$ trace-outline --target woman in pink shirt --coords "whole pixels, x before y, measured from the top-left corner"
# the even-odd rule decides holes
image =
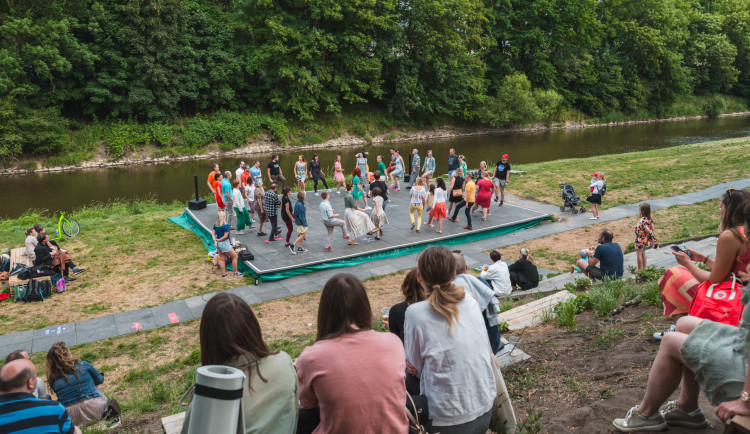
[[[372,311],[364,286],[358,278],[350,274],[338,274],[327,281],[323,288],[318,313],[316,343],[306,348],[299,357],[296,364],[300,390],[300,415],[298,432],[304,432],[310,425],[310,417],[319,407],[320,421],[313,433],[408,433],[408,423],[405,411],[406,394],[405,383],[405,354],[400,340],[395,334],[375,332],[371,329]]]

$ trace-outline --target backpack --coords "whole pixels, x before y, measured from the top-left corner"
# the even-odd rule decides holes
[[[241,261],[250,261],[254,260],[254,255],[248,250],[243,250],[238,253],[238,259]]]
[[[44,297],[40,283],[41,282],[31,279],[30,279],[27,285],[26,291],[24,292],[22,300],[25,302],[43,301]]]
[[[603,186],[599,189],[599,194],[603,197],[605,195],[607,188],[606,184],[607,183],[603,182]]]
[[[738,325],[743,314],[744,308],[741,302],[741,297],[743,288],[742,284],[738,282],[733,272],[730,280],[726,280],[720,283],[713,284],[706,280],[699,285],[692,300],[689,311],[689,315],[717,322],[734,326]]]

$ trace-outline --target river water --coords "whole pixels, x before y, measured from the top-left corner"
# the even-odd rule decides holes
[[[750,135],[750,116],[732,117],[578,129],[554,130],[399,143],[394,145],[372,146],[317,151],[324,168],[332,168],[335,156],[340,153],[347,177],[354,165],[354,155],[361,150],[369,151],[371,169],[375,164],[375,155],[382,154],[388,159],[388,149],[392,146],[399,149],[407,162],[410,149],[417,148],[423,159],[428,149],[432,150],[437,162],[437,173],[446,173],[448,150],[455,147],[457,153],[465,155],[470,168],[478,167],[479,161],[496,162],[503,153],[509,154],[511,165],[559,159],[638,151]],[[0,218],[15,218],[29,209],[71,209],[91,203],[122,199],[153,197],[160,201],[187,200],[194,194],[193,175],[198,175],[200,195],[208,194],[206,178],[212,164],[218,162],[222,170],[236,171],[240,158],[213,161],[204,160],[89,170],[9,176],[0,176]],[[289,152],[280,154],[283,172],[289,184],[293,184],[293,165],[299,153]],[[247,157],[245,161],[260,160],[264,175],[270,156],[254,154]],[[305,156],[309,160],[313,152],[306,152]]]

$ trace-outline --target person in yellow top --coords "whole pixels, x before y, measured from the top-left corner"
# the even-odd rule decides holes
[[[463,200],[456,205],[453,215],[449,220],[455,223],[457,220],[458,213],[461,208],[465,206],[465,214],[467,219],[468,225],[463,228],[472,231],[472,224],[470,210],[474,204],[476,192],[476,184],[474,183],[470,173],[465,174],[465,180],[463,188],[464,190]]]

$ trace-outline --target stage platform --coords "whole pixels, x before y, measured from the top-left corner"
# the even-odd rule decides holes
[[[528,208],[506,204],[501,207],[492,201],[491,214],[486,221],[482,221],[479,209],[472,217],[473,231],[465,230],[466,220],[462,208],[457,224],[444,219],[442,233],[437,233],[437,223],[433,229],[423,224],[420,233],[410,230],[411,223],[408,215],[409,191],[405,189],[400,192],[391,192],[391,201],[385,208],[390,223],[383,228],[383,234],[379,241],[368,235],[357,239],[358,245],[350,247],[344,239],[340,228],[335,229],[331,252],[324,251],[328,231],[322,222],[319,210],[320,197],[309,191],[306,197],[308,231],[304,247],[309,251],[294,255],[284,246],[285,240],[266,242],[268,236],[257,237],[257,225],[239,236],[233,230],[230,237],[247,245],[256,258],[252,261],[246,261],[245,265],[258,280],[275,280],[322,269],[351,266],[366,266],[369,261],[413,253],[434,244],[457,246],[463,243],[514,232],[535,226],[551,216]],[[187,209],[184,216],[193,222],[191,228],[205,240],[215,223],[217,210],[216,204],[209,204],[206,209],[196,211]],[[344,197],[343,193],[339,195],[333,190],[330,194],[330,201],[334,211],[344,217]],[[286,227],[279,217],[279,228],[286,237]],[[263,229],[264,233],[270,233],[270,224],[266,223]],[[292,193],[292,204],[296,203],[296,193]],[[297,234],[294,229],[291,242],[295,239]],[[425,213],[423,221],[428,221]]]

